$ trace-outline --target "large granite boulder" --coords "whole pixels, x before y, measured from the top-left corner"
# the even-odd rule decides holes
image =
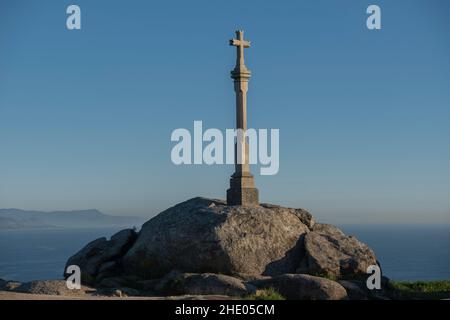
[[[286,274],[268,278],[249,282],[259,288],[272,288],[278,291],[284,297],[291,300],[344,300],[348,298],[345,288],[338,283],[334,281],[327,279],[304,274]]]
[[[136,239],[137,235],[135,231],[131,229],[125,229],[112,236],[109,241],[105,237],[97,239],[89,243],[77,253],[69,258],[66,264],[65,271],[69,265],[75,265],[79,266],[81,270],[82,282],[89,284],[94,284],[95,280],[106,276],[110,276],[121,271],[121,259],[134,242]]]
[[[227,206],[223,201],[200,198],[194,198],[166,210],[144,224],[135,243],[122,259],[126,273],[148,278],[160,277],[173,270],[192,273],[218,273],[232,275],[238,273],[272,275],[295,272],[302,256],[303,238],[314,224],[314,218],[305,210],[266,205],[255,207]]]
[[[369,265],[377,265],[377,260],[373,251],[365,244],[359,241],[355,237],[346,235],[340,230],[334,226],[326,224],[315,224],[312,231],[306,234],[304,238],[304,251],[305,255],[296,273],[305,273],[317,275],[337,277],[337,278],[349,276],[354,277],[360,275],[366,275],[366,270]]]

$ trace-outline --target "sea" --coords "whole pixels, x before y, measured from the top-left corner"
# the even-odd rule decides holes
[[[395,280],[413,281],[450,280],[450,225],[341,225],[340,227],[346,234],[353,235],[373,248],[382,267],[383,274],[389,278]],[[63,269],[68,258],[89,242],[100,237],[109,237],[119,230],[119,228],[75,229],[36,229],[0,230],[0,278],[8,280],[25,281],[49,279],[62,279]]]

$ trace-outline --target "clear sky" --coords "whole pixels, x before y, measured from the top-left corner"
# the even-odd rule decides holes
[[[113,214],[150,216],[171,205],[198,195],[224,198],[233,166],[174,166],[170,159],[170,133],[177,128],[192,128],[194,120],[202,120],[205,127],[232,128],[234,124],[234,92],[229,73],[235,63],[235,49],[227,45],[237,28],[243,28],[252,45],[246,52],[246,64],[253,72],[248,95],[250,128],[280,128],[280,172],[274,176],[261,176],[253,169],[262,201],[309,209],[321,221],[333,223],[450,223],[450,2],[445,0],[389,1],[374,0],[318,1],[110,1],[64,0],[42,1],[0,0],[0,206],[42,210],[95,208]],[[66,7],[71,4],[80,5],[82,13],[82,30],[69,32],[66,27]],[[370,32],[366,27],[366,9],[369,4],[378,4],[382,11],[382,30]]]

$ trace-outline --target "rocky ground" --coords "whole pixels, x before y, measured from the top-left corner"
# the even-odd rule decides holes
[[[0,290],[21,294],[49,295],[74,298],[101,297],[144,297],[154,299],[171,297],[196,299],[213,298],[245,298],[268,288],[275,290],[286,299],[333,300],[382,298],[384,293],[379,290],[371,291],[366,288],[367,266],[378,264],[375,254],[368,246],[331,225],[317,223],[311,214],[305,210],[265,204],[255,207],[227,206],[223,201],[203,198],[194,198],[168,209],[146,222],[138,233],[131,229],[122,230],[109,239],[101,238],[93,241],[69,258],[67,265],[78,265],[81,269],[84,288],[76,291],[65,288],[65,283],[51,281],[20,284],[3,281]],[[383,278],[383,286],[387,286],[388,280]]]
[[[103,287],[95,288],[83,286],[80,290],[72,290],[68,289],[64,280],[50,280],[21,283],[10,281],[0,280],[0,300],[118,300],[122,299],[131,300],[206,300],[252,299],[259,288],[272,288],[279,292],[283,299],[328,299],[336,300],[357,299],[368,299],[369,295],[360,290],[359,287],[348,287],[327,279],[299,274],[284,275],[272,278],[268,277],[246,282],[240,279],[223,275],[211,274],[189,274],[172,272],[163,279],[161,284],[164,288],[157,293],[135,288],[125,287],[118,285],[119,288],[111,288]],[[259,299],[264,299],[264,295],[259,295]]]
[[[138,295],[136,291],[128,289],[95,288],[83,286],[78,290],[74,290],[68,289],[65,280],[50,280],[34,281],[23,283],[12,281],[7,281],[0,278],[0,300],[125,300],[214,300],[225,300],[232,299],[233,297],[222,295],[188,295],[166,296],[146,296]]]

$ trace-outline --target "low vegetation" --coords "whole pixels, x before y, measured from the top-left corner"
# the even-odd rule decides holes
[[[285,298],[273,288],[269,288],[267,289],[257,290],[255,293],[244,298],[244,299],[249,300],[285,300]]]
[[[390,284],[391,289],[390,291],[394,298],[403,299],[450,299],[450,280],[443,280],[441,281],[419,281],[415,282],[399,281],[391,281]]]

